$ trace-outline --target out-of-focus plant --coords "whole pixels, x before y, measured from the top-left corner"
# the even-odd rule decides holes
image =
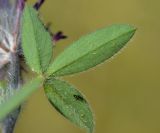
[[[20,105],[36,90],[42,87],[50,103],[66,118],[78,126],[87,129],[88,133],[92,133],[94,129],[94,118],[89,104],[82,94],[73,86],[61,79],[62,76],[69,75],[85,71],[105,61],[114,55],[131,39],[137,28],[127,24],[116,24],[96,31],[81,38],[72,44],[61,53],[56,59],[52,60],[53,55],[56,41],[66,38],[61,32],[54,34],[43,23],[40,18],[38,11],[45,0],[39,0],[33,7],[26,4],[24,0],[0,0],[0,68],[1,80],[3,81],[0,86],[0,118],[2,125],[2,133],[12,133],[19,113],[21,109]],[[32,80],[25,84],[22,84],[21,70],[20,61],[24,59],[25,63],[35,75]]]

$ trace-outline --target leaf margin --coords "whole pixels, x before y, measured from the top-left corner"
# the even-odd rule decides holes
[[[22,17],[22,31],[21,29],[22,35],[22,47],[25,59],[27,64],[28,64],[32,71],[33,71],[40,74],[44,73],[48,68],[52,57],[53,51],[53,43],[51,37],[49,33],[45,28],[43,24],[38,15],[38,12],[31,6],[26,4]],[[46,49],[44,53],[50,56],[46,56],[48,59],[45,58],[45,60],[43,59],[44,57],[43,53],[42,55],[42,50],[44,50],[43,48],[41,51],[40,46],[37,41],[43,42],[39,40],[39,37],[37,40],[38,33],[39,33],[35,27],[33,20],[33,18],[35,19],[37,23],[36,25],[40,26],[41,33],[43,30],[43,34],[45,34],[45,38],[43,40],[45,39],[45,44],[41,44],[41,46],[44,45],[43,47],[46,48],[46,41],[47,43],[47,47],[50,47]],[[29,35],[31,32],[33,36],[34,37],[28,38],[26,30],[26,29],[31,30],[30,31]],[[31,47],[31,48],[26,45],[28,44],[26,44],[29,40],[29,39],[33,42],[31,43],[34,44],[34,47],[30,45]],[[28,25],[31,28],[29,29],[27,28]],[[31,53],[33,56],[32,58],[30,55]],[[30,23],[29,20],[26,18],[30,18]],[[35,49],[31,52],[29,52],[33,49]],[[31,27],[29,25],[33,26]],[[50,51],[48,52],[46,52],[46,51]],[[31,60],[35,59],[34,60],[34,61]],[[46,64],[43,63],[45,62]],[[27,24],[26,22],[27,21]]]
[[[78,59],[82,58],[80,57],[76,60],[75,60],[70,63],[65,65],[62,63],[61,62],[62,66],[63,67],[58,68],[57,65],[57,63],[60,67],[58,60],[62,59],[63,57],[63,55],[65,59],[65,55],[63,54],[66,54],[67,57],[67,54],[66,53],[70,50],[71,52],[71,48],[75,46],[72,45],[76,45],[81,41],[83,41],[83,39],[87,40],[86,38],[89,36],[93,35],[100,31],[102,31],[106,29],[107,31],[109,28],[113,28],[115,26],[120,26],[118,27],[124,26],[125,29],[128,25],[128,30],[130,27],[130,30],[128,32],[124,33],[125,34],[131,33],[128,39],[124,44],[122,47],[123,48],[128,41],[132,38],[135,33],[135,31],[138,29],[130,25],[126,24],[113,24],[115,25],[111,25],[105,28],[100,29],[96,31],[81,37],[79,40],[74,42],[70,45],[61,53],[56,58],[50,65],[46,73],[46,75],[52,75],[56,77],[58,77],[70,75],[85,71],[87,71],[87,70],[96,66],[104,62],[113,56],[118,52],[122,49],[121,48],[116,52],[114,53],[113,51],[113,54],[109,57],[108,57],[104,60],[94,65],[79,71],[79,70],[74,71],[72,70],[74,72],[69,72],[67,73],[65,69],[71,64],[72,65],[74,65],[74,61],[75,63]],[[121,35],[116,38],[115,38],[112,40],[111,40],[106,43],[110,43],[110,41],[112,41],[111,42],[119,37],[121,37],[123,34]],[[90,52],[91,52],[93,51],[89,51],[86,55]],[[65,72],[63,74],[63,68]],[[99,47],[105,46],[103,45]],[[62,71],[62,73],[60,72],[58,71]]]
[[[68,82],[61,79],[56,78],[54,77],[50,77],[52,78],[48,79],[45,81],[43,87],[44,85],[44,91],[48,100],[53,107],[63,116],[75,125],[79,127],[79,128],[86,129],[87,129],[87,132],[92,133],[94,132],[95,123],[94,116],[92,109],[90,105],[83,94],[71,84],[68,83]],[[80,94],[84,99],[86,103],[84,103],[88,105],[88,108],[91,114],[92,118],[92,124],[90,123],[92,126],[93,127],[88,127],[84,125],[82,125],[82,123],[79,125],[73,121],[68,118],[69,117],[65,115],[64,112],[61,111],[57,106],[58,105],[55,105],[48,94],[49,92],[50,94],[53,88],[49,87],[51,88],[47,88],[46,85],[46,84],[49,80],[49,83],[51,80],[52,84],[51,82],[52,86],[54,82],[55,83],[54,81],[56,81],[60,83],[61,81],[61,85],[71,86],[69,87],[72,89],[73,89],[79,93],[77,94]],[[66,87],[66,89],[70,89],[68,88]],[[58,88],[57,89],[58,91]]]

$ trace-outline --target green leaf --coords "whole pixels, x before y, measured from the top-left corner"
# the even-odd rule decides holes
[[[22,46],[25,57],[28,64],[32,70],[38,73],[42,73],[43,72],[47,69],[51,59],[52,55],[52,46],[53,46],[51,37],[49,33],[46,30],[39,18],[38,15],[37,11],[35,10],[31,7],[26,5],[24,10],[22,22]]]
[[[81,39],[74,43],[66,49],[65,50],[64,52],[60,54],[50,66],[47,72],[48,75],[61,76],[75,73],[83,71],[95,66],[103,62],[107,59],[111,57],[121,49],[130,39],[134,34],[136,30],[135,28],[129,25],[112,25],[112,26],[102,29],[90,34],[83,37]]]
[[[67,83],[63,81],[56,79],[55,79],[52,77],[45,82],[44,86],[45,92],[51,104],[65,117],[78,126],[82,128],[85,128],[91,133],[93,132],[94,125],[93,116],[90,108],[89,105],[80,92],[74,88],[74,87]]]
[[[44,80],[40,77],[36,78],[31,81],[25,85],[20,89],[14,92],[14,94],[6,101],[0,105],[0,120],[1,120],[16,108],[28,98],[33,92],[39,88],[43,81]]]

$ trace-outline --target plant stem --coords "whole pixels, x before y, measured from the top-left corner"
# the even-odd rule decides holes
[[[21,82],[20,73],[20,67],[19,58],[17,52],[13,53],[11,53],[12,55],[11,54],[11,59],[10,63],[8,67],[8,89],[10,93],[11,96],[13,92],[13,89],[19,89],[20,87]],[[21,107],[18,107],[18,108],[9,114],[3,121],[2,133],[13,133],[14,128],[19,114],[20,112]]]

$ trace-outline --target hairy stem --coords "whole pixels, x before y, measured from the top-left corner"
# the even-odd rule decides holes
[[[11,54],[11,59],[10,63],[8,67],[8,89],[10,93],[11,96],[13,92],[13,89],[19,89],[20,87],[21,82],[20,75],[20,68],[19,59],[17,53],[11,53],[12,55]],[[20,112],[20,108],[22,107],[20,107],[18,108],[12,112],[4,119],[3,124],[2,133],[13,133],[14,128],[19,114]]]

